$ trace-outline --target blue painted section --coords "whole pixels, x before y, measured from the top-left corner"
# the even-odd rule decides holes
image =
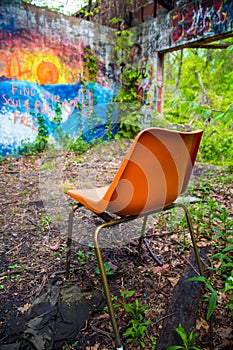
[[[63,123],[58,127],[62,129],[62,133],[66,133],[73,137],[77,137],[83,134],[86,141],[91,142],[94,137],[99,137],[106,132],[106,124],[115,123],[116,115],[109,119],[109,113],[108,105],[112,100],[115,93],[114,89],[107,89],[99,84],[91,82],[83,84],[38,85],[27,81],[6,80],[0,83],[0,155],[5,156],[17,152],[21,144],[22,140],[28,139],[34,141],[38,133],[38,115],[43,116],[46,126],[50,135],[55,132],[55,130],[58,125],[54,120],[58,111]]]

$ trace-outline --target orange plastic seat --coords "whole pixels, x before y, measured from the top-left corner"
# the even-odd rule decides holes
[[[117,349],[123,349],[113,308],[99,242],[99,236],[100,232],[104,227],[108,227],[132,220],[140,217],[144,217],[143,228],[139,243],[139,248],[143,240],[146,221],[149,215],[155,212],[171,209],[175,207],[182,207],[185,213],[199,269],[201,275],[203,275],[203,271],[199,253],[195,238],[192,224],[186,206],[180,202],[176,201],[180,194],[185,191],[189,181],[197,154],[202,135],[202,130],[191,132],[183,132],[157,128],[149,128],[140,132],[135,139],[114,178],[109,186],[91,189],[80,189],[67,191],[67,194],[79,203],[71,209],[70,213],[67,246],[66,277],[69,278],[70,262],[70,256],[72,237],[73,216],[75,211],[82,206],[86,207],[103,219],[103,223],[97,227],[94,237],[95,243],[95,249],[112,323],[115,336]]]

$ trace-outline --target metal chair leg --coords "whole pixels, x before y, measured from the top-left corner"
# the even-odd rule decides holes
[[[68,229],[67,239],[66,246],[66,279],[69,279],[70,273],[70,261],[71,253],[72,237],[73,221],[73,217],[75,212],[81,205],[77,204],[79,205],[76,205],[71,209],[69,214]]]
[[[114,311],[110,293],[106,274],[103,261],[101,250],[99,244],[98,237],[100,232],[102,228],[111,226],[111,223],[108,222],[101,225],[97,227],[94,238],[95,240],[95,250],[101,275],[104,291],[108,306],[111,320],[115,337],[116,347],[117,350],[123,350],[123,347],[121,341],[118,327]]]
[[[180,203],[176,203],[175,206],[175,207],[179,207],[183,208],[183,209],[185,213],[186,219],[188,226],[192,242],[195,253],[198,266],[199,270],[201,276],[204,276],[203,268],[200,257],[199,250],[197,245],[194,231],[191,219],[187,208],[184,204]]]
[[[138,243],[138,249],[137,247],[139,254],[141,251],[142,247],[142,243],[145,236],[145,230],[148,217],[148,215],[145,215],[143,219],[143,222],[141,232]]]

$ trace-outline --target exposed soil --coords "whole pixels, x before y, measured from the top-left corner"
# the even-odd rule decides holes
[[[12,340],[21,318],[36,297],[55,279],[61,283],[65,277],[65,256],[67,219],[64,218],[72,201],[61,196],[57,203],[66,201],[65,208],[60,211],[57,205],[53,208],[51,202],[49,211],[46,211],[45,200],[54,194],[53,184],[57,177],[56,168],[61,175],[64,186],[76,186],[77,176],[82,183],[108,183],[118,166],[128,145],[121,143],[117,145],[103,145],[81,157],[71,153],[57,155],[54,167],[48,167],[49,155],[30,156],[22,158],[4,161],[0,166],[1,205],[0,210],[1,234],[0,251],[1,256],[0,277],[0,332],[0,346]],[[133,295],[127,298],[125,303],[135,304],[137,298],[140,305],[150,305],[143,315],[144,320],[151,320],[144,337],[145,349],[153,349],[153,339],[158,340],[172,316],[169,312],[177,283],[183,279],[185,269],[195,270],[191,258],[192,251],[187,233],[180,225],[182,217],[179,211],[177,216],[164,214],[153,218],[148,227],[147,238],[154,252],[163,263],[160,268],[144,246],[141,254],[137,254],[135,227],[130,225],[124,227],[124,235],[119,237],[113,232],[108,246],[109,239],[103,239],[103,261],[108,262],[114,273],[108,276],[111,293],[118,298],[115,303],[122,303],[121,291],[135,291]],[[207,304],[201,297],[195,319],[195,329],[199,334],[197,345],[204,350],[219,349],[230,349],[233,343],[232,320],[229,309],[225,308],[228,295],[221,292],[223,285],[218,276],[213,275],[213,285],[219,291],[218,306],[208,322],[206,320]],[[84,290],[102,289],[95,256],[91,247],[91,234],[85,242],[84,237],[93,232],[93,228],[100,221],[82,210],[78,217],[81,221],[80,238],[74,240],[72,251],[72,269],[71,280]],[[225,206],[232,216],[232,178],[223,184],[220,179],[221,174],[227,175],[225,169],[197,164],[192,179],[190,189],[195,185],[194,195],[206,203],[210,197],[221,206]],[[110,350],[115,348],[111,325],[108,313],[104,310],[94,314],[86,325],[69,344],[65,349],[95,349]],[[207,277],[211,273],[208,269],[209,262],[207,258],[216,252],[217,241],[209,239],[214,235],[212,227],[218,227],[218,222],[208,222],[209,217],[204,217],[194,224],[197,235],[198,244],[205,257],[203,261]],[[130,325],[130,314],[120,305],[116,310],[116,314],[122,335]],[[138,342],[126,344],[126,349],[135,350],[143,348]],[[48,188],[40,184],[48,178]],[[204,184],[209,178],[209,188]],[[122,336],[124,343],[128,337]],[[125,235],[129,239],[125,243]],[[88,178],[89,173],[95,174]],[[40,194],[39,182],[42,189]]]

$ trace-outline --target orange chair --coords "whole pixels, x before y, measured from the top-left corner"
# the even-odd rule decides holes
[[[69,216],[69,223],[67,245],[66,270],[66,277],[69,278],[73,220],[74,212],[79,208],[83,206],[89,209],[105,221],[96,228],[94,236],[96,254],[102,279],[105,294],[108,305],[116,342],[116,349],[123,349],[113,308],[99,241],[99,237],[100,231],[104,228],[123,223],[135,219],[139,217],[143,217],[143,227],[139,243],[139,249],[143,239],[146,222],[149,215],[156,212],[167,210],[177,207],[182,207],[185,213],[199,269],[201,275],[203,275],[203,271],[199,253],[195,238],[193,227],[186,206],[179,201],[176,201],[181,193],[185,191],[191,175],[202,135],[202,131],[188,132],[175,131],[158,128],[149,128],[140,132],[135,139],[114,178],[112,182],[109,186],[91,189],[70,190],[66,193],[78,202],[72,209]]]

